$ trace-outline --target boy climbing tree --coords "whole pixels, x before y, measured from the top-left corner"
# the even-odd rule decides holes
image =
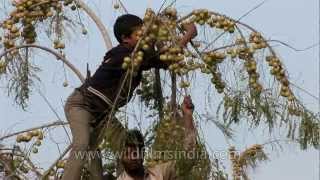
[[[165,69],[169,66],[162,62],[153,47],[149,50],[144,52],[143,60],[137,71],[136,75],[131,77],[127,86],[122,87],[126,71],[122,66],[125,58],[131,55],[142,34],[141,30],[143,22],[139,17],[130,14],[126,14],[117,18],[114,27],[114,35],[120,44],[107,52],[101,64],[92,77],[88,77],[85,83],[75,90],[68,98],[65,107],[65,114],[70,126],[73,138],[72,149],[63,176],[62,180],[80,180],[82,168],[88,157],[80,158],[75,155],[78,153],[86,153],[99,133],[96,125],[107,122],[100,122],[105,120],[105,116],[110,114],[112,108],[115,107],[116,109],[125,105],[129,102],[135,89],[140,83],[142,76],[142,71],[150,70],[152,68]],[[102,179],[102,166],[101,157],[95,157],[90,160],[88,169],[91,175],[90,179]],[[183,47],[193,38],[198,34],[194,24],[189,24],[184,26],[185,34],[180,40],[179,45]],[[121,96],[117,100],[117,95]]]

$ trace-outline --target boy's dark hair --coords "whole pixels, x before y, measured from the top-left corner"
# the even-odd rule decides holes
[[[122,43],[122,37],[128,37],[132,34],[136,27],[141,26],[143,23],[142,19],[135,15],[130,14],[126,14],[117,18],[117,19],[114,25],[114,34],[116,38],[119,43]]]
[[[141,150],[144,146],[144,138],[140,131],[136,129],[130,129],[132,130],[128,130],[127,133],[125,140],[125,146],[135,146],[140,148]]]

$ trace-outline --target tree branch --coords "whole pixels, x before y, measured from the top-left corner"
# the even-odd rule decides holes
[[[164,100],[162,92],[161,85],[160,71],[159,69],[155,69],[155,88],[154,86],[156,97],[156,102],[158,109],[160,119],[164,118],[163,117],[163,106]]]
[[[171,78],[171,83],[172,81],[171,90],[172,94],[171,95],[171,107],[174,117],[174,119],[176,119],[175,116],[176,118],[177,110],[177,101],[176,103],[177,89],[176,74],[173,72],[172,71]]]
[[[81,82],[84,82],[85,80],[84,76],[83,76],[77,68],[69,61],[63,56],[60,54],[49,48],[43,46],[32,44],[27,44],[25,45],[17,46],[4,51],[4,52],[0,54],[0,59],[4,56],[12,51],[19,49],[31,47],[31,48],[35,48],[43,50],[53,55],[58,59],[56,60],[61,60],[63,62],[77,75]]]
[[[47,176],[49,175],[51,170],[56,166],[57,162],[65,156],[71,148],[72,147],[71,143],[65,150],[54,162],[43,175],[41,179],[42,180],[46,180]]]
[[[101,20],[90,7],[85,4],[82,0],[75,0],[75,1],[84,11],[94,22],[98,28],[103,38],[107,49],[111,49],[112,47],[112,42],[107,30]]]
[[[69,124],[67,122],[57,121],[55,122],[46,124],[36,127],[31,128],[24,130],[12,133],[4,136],[0,138],[0,141],[5,140],[3,139],[9,138],[13,136],[15,136],[19,134],[31,131],[40,129],[47,128],[55,126],[61,126]]]

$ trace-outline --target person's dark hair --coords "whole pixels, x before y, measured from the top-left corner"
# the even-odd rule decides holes
[[[125,146],[135,146],[140,148],[141,150],[144,146],[144,138],[140,131],[136,129],[131,129],[133,130],[128,130],[125,141]]]
[[[117,18],[117,19],[114,25],[114,34],[116,38],[119,43],[122,43],[122,36],[127,37],[131,35],[135,29],[137,27],[142,25],[143,23],[142,19],[135,15],[130,14],[126,14]]]

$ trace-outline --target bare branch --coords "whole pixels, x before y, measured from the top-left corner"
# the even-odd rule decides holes
[[[119,3],[121,7],[122,7],[126,14],[127,12],[128,14],[128,11],[124,5],[121,0],[118,0]]]
[[[85,4],[82,0],[75,0],[84,11],[94,22],[97,26],[99,30],[103,37],[104,41],[105,44],[107,49],[111,49],[112,47],[112,42],[107,30],[101,20],[90,7]]]
[[[60,122],[63,122],[61,118],[60,118],[58,114],[50,103],[49,101],[41,91],[39,88],[38,91],[40,95],[44,100],[47,104],[51,110],[53,112]],[[67,135],[69,142],[71,142],[71,139],[65,127],[63,125],[63,128],[65,132]]]

